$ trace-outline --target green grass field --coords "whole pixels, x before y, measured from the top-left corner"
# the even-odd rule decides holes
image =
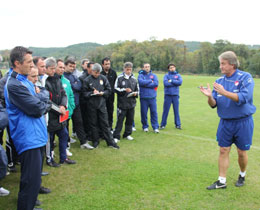
[[[230,165],[227,178],[228,189],[211,191],[206,190],[207,186],[217,180],[218,176],[217,162],[218,158],[218,147],[215,138],[216,131],[219,120],[215,110],[208,107],[206,97],[202,95],[197,87],[201,84],[213,83],[216,77],[198,76],[183,76],[183,84],[180,89],[180,114],[183,130],[178,130],[174,128],[172,108],[169,115],[167,127],[158,134],[152,132],[144,133],[141,128],[139,101],[136,109],[135,120],[137,131],[133,133],[134,141],[120,140],[120,150],[114,150],[106,147],[105,142],[101,142],[99,148],[92,151],[79,149],[79,141],[72,145],[73,160],[77,161],[76,165],[69,166],[65,165],[59,168],[52,168],[44,165],[44,171],[50,172],[49,176],[42,178],[43,186],[51,188],[52,193],[47,195],[39,195],[39,199],[43,203],[41,207],[45,210],[93,210],[97,209],[108,210],[150,210],[157,209],[161,210],[190,209],[225,209],[229,210],[248,209],[260,209],[260,186],[259,182],[260,166],[260,116],[258,110],[254,116],[255,126],[253,145],[249,153],[249,161],[245,186],[241,188],[234,187],[239,171],[235,146],[230,153]],[[8,176],[0,183],[12,193],[6,197],[0,197],[0,209],[12,210],[16,208],[20,172]],[[160,83],[157,96],[159,124],[161,120],[163,101],[163,74],[159,74]],[[255,78],[254,104],[259,108],[260,96],[260,80]]]

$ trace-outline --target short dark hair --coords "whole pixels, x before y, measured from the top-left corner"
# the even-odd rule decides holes
[[[88,68],[91,68],[89,67],[95,63],[90,61],[87,65]]]
[[[146,64],[147,64],[151,65],[147,62],[145,63],[143,63],[143,69]]]
[[[169,70],[170,66],[172,66],[176,67],[174,63],[170,63],[169,65],[168,63],[168,68]]]
[[[34,58],[33,56],[33,61],[34,65],[38,65],[36,64],[40,61],[38,60],[43,60],[45,59],[39,56],[35,56]]]
[[[102,64],[104,64],[104,61],[111,61],[109,57],[106,57],[102,59]]]
[[[64,61],[63,60],[59,58],[59,59],[56,60],[57,65],[58,63],[59,62],[63,62],[64,64]]]
[[[24,62],[24,58],[26,54],[32,54],[32,51],[31,51],[27,48],[21,46],[17,46],[11,50],[10,55],[10,59],[12,67],[15,67],[15,61],[20,61],[18,62],[22,63]]]
[[[65,65],[68,65],[69,63],[72,64],[76,64],[76,60],[75,56],[69,55],[65,57],[65,63],[64,61]]]

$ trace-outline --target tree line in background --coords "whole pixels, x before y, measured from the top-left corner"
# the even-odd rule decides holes
[[[84,58],[89,58],[91,61],[100,63],[104,57],[110,57],[112,61],[112,67],[118,71],[122,71],[123,63],[128,61],[132,62],[137,70],[141,68],[143,63],[146,62],[150,63],[153,70],[167,71],[167,65],[172,62],[175,63],[179,72],[187,74],[205,74],[212,75],[220,73],[219,66],[218,57],[222,52],[230,50],[234,51],[238,56],[240,63],[240,69],[249,72],[254,76],[260,76],[260,45],[250,46],[242,44],[233,44],[225,40],[218,40],[214,43],[206,42],[188,42],[172,39],[174,38],[166,39],[161,41],[151,38],[150,40],[139,42],[135,40],[129,41],[120,41],[116,43],[111,43],[106,45],[102,45],[95,43],[84,43],[73,45],[63,48],[43,48],[29,47],[34,53],[34,55],[47,57],[52,56],[56,58],[64,58],[68,55],[74,55],[78,60],[78,67],[80,67],[80,60]],[[0,51],[4,61],[8,61],[10,50]]]
[[[254,75],[260,75],[260,48],[253,49],[246,45],[240,44],[233,44],[227,41],[221,40],[217,40],[214,44],[207,42],[201,42],[199,48],[193,51],[189,50],[185,42],[170,38],[160,41],[153,39],[144,42],[130,41],[119,42],[97,47],[97,48],[91,51],[87,55],[93,62],[99,62],[103,57],[108,56],[110,57],[113,63],[113,67],[116,69],[122,69],[123,63],[127,61],[133,62],[135,68],[140,68],[144,62],[150,63],[153,70],[167,71],[167,65],[171,62],[175,63],[179,72],[189,74],[207,74],[212,75],[220,73],[219,66],[218,57],[222,52],[230,50],[236,53],[240,62],[240,69],[251,73]]]

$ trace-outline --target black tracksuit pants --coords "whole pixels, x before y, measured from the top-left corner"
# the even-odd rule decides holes
[[[90,107],[92,108],[89,108],[89,116],[91,120],[90,121],[90,125],[92,132],[92,136],[93,142],[99,142],[99,130],[101,130],[103,134],[108,146],[114,144],[113,135],[112,137],[110,126],[109,128],[108,120],[108,116],[107,111],[105,107],[99,108],[101,109],[95,109],[94,107]]]
[[[129,109],[119,109],[118,107],[117,112],[117,121],[114,133],[113,134],[114,138],[120,139],[120,134],[123,127],[123,123],[125,119],[125,131],[123,135],[123,139],[124,138],[132,134],[132,127],[134,119],[135,108]]]
[[[87,139],[85,131],[83,126],[83,122],[81,112],[80,106],[78,105],[77,105],[74,110],[72,117],[73,127],[73,129],[76,133],[81,145],[86,143],[87,141]]]

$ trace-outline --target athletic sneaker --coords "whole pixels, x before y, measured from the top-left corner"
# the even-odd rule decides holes
[[[90,149],[91,150],[95,148],[92,146],[87,142],[86,143],[81,145],[80,147],[83,149]]]
[[[136,128],[134,127],[132,127],[132,131],[136,131]]]
[[[71,137],[70,138],[70,143],[75,143],[76,141],[77,140]]]
[[[181,126],[179,125],[180,126],[176,126],[176,129],[182,130]]]
[[[66,149],[66,155],[68,156],[72,156],[73,154],[68,150],[70,149]]]
[[[143,130],[144,132],[148,132],[150,130],[148,128],[144,128]]]
[[[71,137],[76,138],[77,138],[77,136],[76,132],[74,133],[73,131]]]
[[[161,131],[162,130],[165,129],[165,126],[160,126]]]
[[[6,196],[10,194],[10,192],[4,188],[2,186],[0,189],[0,196]]]
[[[219,180],[215,182],[211,185],[207,187],[208,190],[219,189],[221,188],[224,189],[227,187],[226,182],[225,184],[221,183],[220,182]]]
[[[154,129],[154,132],[158,134],[159,132],[159,130],[158,129]]]
[[[126,139],[131,141],[135,139],[129,135],[130,136],[125,137]]]
[[[115,149],[119,149],[120,147],[115,143],[107,146],[110,146],[108,147]]]
[[[8,171],[12,173],[16,173],[17,171],[16,167],[14,167],[16,166],[12,164],[10,167],[9,164],[7,168],[8,170]]]
[[[120,142],[120,140],[116,138],[114,138],[114,142],[116,143]]]
[[[245,177],[242,177],[240,174],[238,178],[238,179],[235,185],[237,187],[242,187],[243,186],[245,181]]]

